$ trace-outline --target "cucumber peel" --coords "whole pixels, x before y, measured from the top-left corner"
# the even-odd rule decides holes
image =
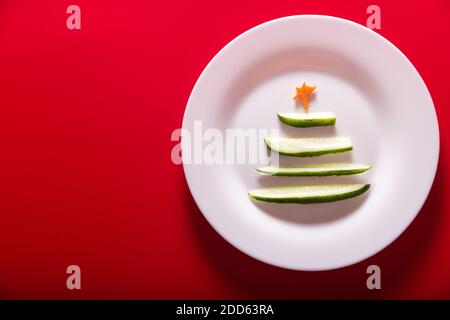
[[[307,204],[333,202],[343,200],[358,196],[366,192],[370,188],[370,184],[335,184],[333,185],[321,185],[299,186],[279,187],[254,190],[248,192],[248,195],[254,200],[276,203],[292,203]]]
[[[279,113],[277,114],[280,121],[288,125],[296,127],[301,127],[305,128],[308,127],[327,126],[334,125],[336,121],[336,116],[331,112],[315,112],[311,113]]]
[[[265,142],[269,149],[283,155],[289,156],[306,157],[321,156],[319,155],[334,153],[339,153],[353,150],[350,138],[344,137],[318,138],[290,138],[270,137],[266,137]]]
[[[267,175],[280,176],[328,176],[351,175],[358,174],[369,170],[371,166],[361,164],[347,163],[325,163],[323,164],[309,164],[300,166],[280,167],[274,167],[272,166],[256,168],[257,171]]]

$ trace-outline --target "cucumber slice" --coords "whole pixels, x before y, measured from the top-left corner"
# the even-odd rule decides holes
[[[281,203],[298,203],[303,204],[320,203],[333,202],[355,197],[362,194],[368,190],[370,186],[369,184],[338,184],[333,185],[320,185],[302,186],[280,187],[264,189],[254,190],[247,192],[252,199],[266,202]]]
[[[369,170],[371,166],[359,164],[349,163],[326,163],[324,164],[310,164],[301,166],[283,167],[266,167],[256,168],[256,170],[262,173],[270,175],[279,176],[328,176],[351,175],[358,174]]]
[[[319,156],[324,154],[345,152],[352,150],[352,146],[350,138],[344,137],[318,138],[280,138],[266,137],[265,142],[270,149],[283,155],[289,156],[306,157]]]
[[[315,112],[311,113],[278,113],[278,117],[280,121],[288,125],[296,127],[306,127],[327,126],[334,125],[336,121],[336,116],[331,112]]]

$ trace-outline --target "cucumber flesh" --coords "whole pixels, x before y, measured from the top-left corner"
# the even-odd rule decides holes
[[[306,157],[319,156],[325,154],[346,152],[353,149],[350,138],[346,137],[316,138],[290,138],[268,137],[264,139],[266,144],[272,151],[278,152],[280,154],[288,156]]]
[[[280,203],[298,203],[303,204],[320,203],[333,202],[351,198],[358,196],[366,192],[370,186],[369,184],[336,184],[332,185],[322,185],[300,186],[280,187],[254,190],[247,192],[252,199],[265,202]]]
[[[278,113],[278,117],[280,121],[288,125],[296,127],[304,127],[302,128],[308,127],[327,126],[334,125],[336,121],[336,116],[331,112],[315,112],[311,113]]]
[[[371,167],[367,165],[350,163],[327,163],[323,164],[310,164],[301,166],[283,167],[271,167],[273,166],[256,168],[256,170],[264,174],[276,176],[328,176],[351,175],[358,174],[366,171],[370,169]]]

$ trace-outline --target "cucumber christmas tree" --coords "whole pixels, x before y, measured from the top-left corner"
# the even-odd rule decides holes
[[[255,200],[279,203],[320,203],[337,201],[355,197],[364,193],[369,189],[370,184],[326,184],[324,185],[305,185],[269,188],[249,191],[249,196]],[[285,156],[302,157],[313,157],[333,153],[350,152],[353,148],[350,138],[346,137],[312,138],[290,138],[268,137],[265,140],[266,146],[271,150]],[[307,165],[286,167],[263,167],[255,169],[261,173],[276,176],[330,176],[359,174],[371,168],[367,165],[348,163],[334,163],[316,164],[312,163]],[[279,113],[278,118],[284,124],[300,128],[335,125],[336,121],[335,115],[329,112]],[[306,111],[309,107],[309,96],[317,87],[304,84],[298,88],[294,99],[301,102]]]

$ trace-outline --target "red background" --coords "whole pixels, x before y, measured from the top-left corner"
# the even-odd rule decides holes
[[[448,157],[450,47],[449,0],[431,0],[419,5],[409,1],[294,1],[290,0],[166,1],[76,1],[82,12],[82,31],[69,31],[65,23],[68,1],[0,1],[0,273],[0,298],[350,298],[450,298],[450,211],[444,196],[450,182],[450,173],[446,168]],[[221,238],[206,222],[193,201],[184,178],[182,167],[171,163],[171,131],[181,126],[184,109],[192,87],[206,64],[225,44],[244,31],[268,20],[288,15],[311,13],[338,16],[364,24],[367,18],[366,9],[369,4],[379,4],[382,12],[382,28],[379,32],[402,50],[419,70],[433,97],[439,119],[441,135],[440,162],[435,182],[429,197],[417,218],[402,236],[381,253],[356,265],[333,271],[312,273],[284,270],[258,262],[238,251]],[[382,290],[369,291],[366,287],[366,266],[377,263],[382,268]],[[82,290],[66,289],[66,267],[70,264],[80,265],[82,272]]]

